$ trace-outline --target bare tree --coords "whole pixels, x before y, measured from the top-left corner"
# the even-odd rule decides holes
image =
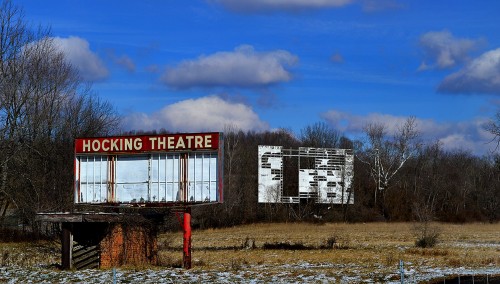
[[[374,193],[374,202],[377,203],[377,192],[386,189],[394,177],[411,157],[415,156],[420,145],[418,140],[419,134],[416,123],[416,117],[409,117],[403,124],[399,126],[396,133],[390,138],[388,137],[385,125],[377,123],[370,123],[365,126],[364,130],[368,139],[368,143],[364,157],[358,157],[363,162],[369,165],[371,176],[376,185]]]
[[[493,138],[492,142],[496,142],[496,148],[497,150],[499,146],[500,148],[500,109],[495,115],[494,119],[492,119],[489,121],[484,125],[484,129],[494,135],[494,140]]]
[[[71,204],[72,173],[71,168],[73,157],[72,144],[75,136],[90,136],[107,134],[112,129],[117,129],[118,117],[109,104],[92,95],[90,87],[83,84],[76,69],[68,63],[63,52],[56,48],[48,29],[39,28],[34,32],[26,25],[22,10],[10,1],[1,1],[0,6],[0,198],[2,211],[4,215],[9,204],[13,204],[22,217],[29,222],[34,213],[41,210],[59,210]]]
[[[0,4],[0,113],[0,134],[1,140],[0,149],[1,155],[0,168],[1,172],[0,189],[0,198],[6,204],[3,204],[6,209],[11,202],[15,202],[7,188],[9,165],[14,154],[19,151],[18,142],[20,136],[18,124],[23,120],[24,112],[24,107],[28,99],[21,96],[19,91],[23,82],[23,67],[27,66],[24,54],[28,51],[22,49],[33,36],[27,31],[22,19],[21,11],[9,1],[5,1]]]
[[[233,125],[226,125],[224,128],[224,148],[225,174],[226,181],[225,190],[225,194],[227,195],[225,205],[227,212],[232,212],[234,206],[239,206],[242,200],[241,191],[236,187],[234,181],[236,168],[239,164],[241,156],[238,152],[240,145],[240,137],[239,132],[242,131],[238,129]]]
[[[331,148],[335,148],[339,146],[341,135],[339,132],[323,122],[317,122],[312,125],[307,126],[303,129],[301,131],[300,139],[303,145],[309,147]]]

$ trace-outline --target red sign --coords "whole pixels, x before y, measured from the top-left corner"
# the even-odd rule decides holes
[[[185,133],[181,134],[172,134],[158,135],[136,136],[102,137],[96,138],[79,138],[75,140],[75,153],[79,154],[94,153],[128,153],[151,152],[182,151],[205,150],[217,150],[219,146],[220,133]]]

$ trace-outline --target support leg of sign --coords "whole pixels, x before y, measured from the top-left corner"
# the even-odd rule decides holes
[[[185,208],[184,213],[184,223],[183,230],[184,228],[183,257],[183,266],[186,270],[191,268],[191,209],[189,206]]]
[[[61,249],[61,263],[62,269],[72,269],[72,257],[73,243],[73,239],[72,224],[70,223],[62,223],[62,228]]]

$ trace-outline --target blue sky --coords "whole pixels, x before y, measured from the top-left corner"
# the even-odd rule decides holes
[[[489,143],[492,137],[481,128],[500,108],[500,1],[471,1],[325,0],[233,0],[175,1],[154,0],[136,1],[19,0],[14,2],[24,9],[26,19],[32,23],[50,26],[54,39],[86,81],[93,82],[93,88],[99,96],[111,102],[123,117],[123,129],[161,129],[186,132],[223,130],[228,124],[243,130],[261,131],[287,127],[299,135],[301,129],[318,121],[326,122],[351,137],[360,137],[363,126],[370,122],[385,123],[389,133],[410,116],[415,116],[423,138],[427,141],[439,140],[445,149],[465,149],[477,154],[484,154],[496,145]]]

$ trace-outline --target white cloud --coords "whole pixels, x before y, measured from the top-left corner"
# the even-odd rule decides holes
[[[380,123],[385,125],[388,133],[392,133],[396,131],[401,124],[406,120],[406,117],[399,117],[387,114],[373,113],[363,116],[356,115],[344,112],[333,110],[324,113],[320,116],[326,120],[330,123],[337,129],[344,132],[356,133],[360,133],[363,131],[363,127],[370,123]]]
[[[78,71],[83,80],[90,81],[95,81],[105,79],[109,73],[107,69],[99,57],[95,53],[90,50],[88,41],[78,37],[71,37],[65,38],[55,37],[53,40],[56,47],[63,52],[68,60]]]
[[[124,55],[117,57],[118,56],[114,56],[112,57],[114,62],[118,65],[122,67],[129,72],[135,72],[136,67],[134,62],[130,57],[126,55]]]
[[[477,118],[471,121],[453,122],[437,122],[431,119],[417,119],[417,127],[421,134],[421,137],[424,142],[432,142],[438,140],[442,143],[444,150],[454,150],[459,149],[464,150],[468,150],[475,154],[482,155],[496,146],[488,143],[493,139],[491,134],[484,130],[483,125],[489,120],[485,118]],[[397,116],[386,114],[375,113],[364,115],[359,115],[333,110],[331,110],[322,114],[321,117],[335,128],[348,134],[359,136],[363,133],[363,127],[369,123],[381,123],[386,125],[387,134],[392,136],[397,130],[399,125],[403,124],[407,117]]]
[[[280,11],[295,12],[305,10],[342,7],[354,2],[354,0],[214,0],[212,1],[220,4],[228,9],[239,12],[249,12],[247,13],[256,12]]]
[[[166,106],[159,111],[151,114],[137,113],[130,114],[124,118],[124,128],[128,129],[143,130],[151,130],[163,128],[170,131],[190,132],[209,131],[223,131],[226,125],[231,125],[238,129],[245,131],[252,130],[260,131],[269,129],[268,123],[262,121],[254,111],[248,106],[244,104],[236,102],[228,102],[216,96],[208,96],[195,99],[190,99],[182,101]]]
[[[478,47],[482,42],[482,40],[476,40],[456,38],[449,31],[446,30],[442,31],[434,31],[423,34],[420,38],[420,45],[423,50],[425,59],[430,61],[432,63],[423,62],[419,68],[419,70],[433,69],[434,68],[443,69],[452,67],[459,63],[466,61],[469,58],[468,53]]]
[[[486,52],[473,60],[460,70],[448,76],[442,81],[438,87],[438,91],[450,93],[479,93],[500,94],[500,48]]]
[[[248,45],[243,45],[238,47],[233,52],[218,52],[208,56],[202,56],[194,60],[187,60],[172,68],[169,68],[163,75],[161,80],[170,86],[176,88],[207,87],[260,87],[287,81],[292,80],[292,74],[286,69],[296,64],[299,59],[287,51],[281,50],[266,52],[256,52],[253,47]]]

